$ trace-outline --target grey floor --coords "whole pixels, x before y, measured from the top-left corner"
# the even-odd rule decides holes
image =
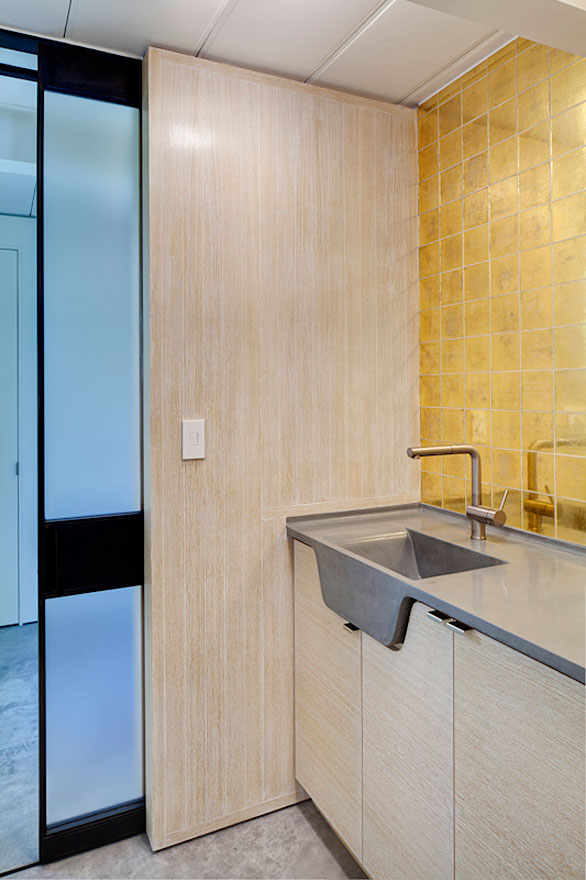
[[[341,878],[365,878],[363,873],[319,814],[311,802],[307,802],[263,816],[153,854],[144,834],[48,865],[30,868],[8,876],[16,878],[89,878],[128,880],[132,878],[183,878],[187,880],[202,880],[213,877],[217,880],[281,878],[285,880],[337,880]]]
[[[36,861],[38,857],[38,677],[38,624],[28,624],[24,626],[0,627],[0,872]]]

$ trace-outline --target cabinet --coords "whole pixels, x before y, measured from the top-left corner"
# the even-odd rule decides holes
[[[296,777],[336,832],[359,861],[362,857],[362,761],[361,632],[348,630],[344,625],[345,621],[325,606],[322,599],[314,550],[295,541],[295,751]]]

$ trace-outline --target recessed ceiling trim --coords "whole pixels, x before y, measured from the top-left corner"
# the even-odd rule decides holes
[[[205,29],[194,51],[195,56],[199,56],[209,42],[213,40],[224,25],[236,6],[239,0],[223,0],[216,12]]]

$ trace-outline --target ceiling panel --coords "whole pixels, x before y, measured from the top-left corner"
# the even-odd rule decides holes
[[[227,4],[226,0],[72,0],[66,36],[74,41],[142,56],[148,45],[173,49],[181,52],[192,53],[197,49],[205,35],[212,27],[216,17]]]
[[[69,4],[69,0],[0,0],[0,26],[12,29],[28,31],[54,37],[63,37]]]
[[[304,79],[381,4],[381,0],[239,0],[221,28],[204,46],[201,55],[207,58]]]
[[[475,59],[467,61],[473,48],[495,36],[495,28],[464,20],[402,0],[395,0],[311,80],[317,83],[392,101],[416,104],[433,91],[429,89],[426,94],[425,83],[434,80],[434,92],[474,63]],[[450,77],[438,86],[436,76],[445,67],[450,67]],[[485,55],[496,48],[491,44]],[[508,37],[500,35],[503,43]]]

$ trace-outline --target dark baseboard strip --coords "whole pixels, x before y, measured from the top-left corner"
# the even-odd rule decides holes
[[[47,863],[114,842],[144,832],[146,820],[144,799],[75,820],[50,827],[41,839],[40,850],[40,863]]]

